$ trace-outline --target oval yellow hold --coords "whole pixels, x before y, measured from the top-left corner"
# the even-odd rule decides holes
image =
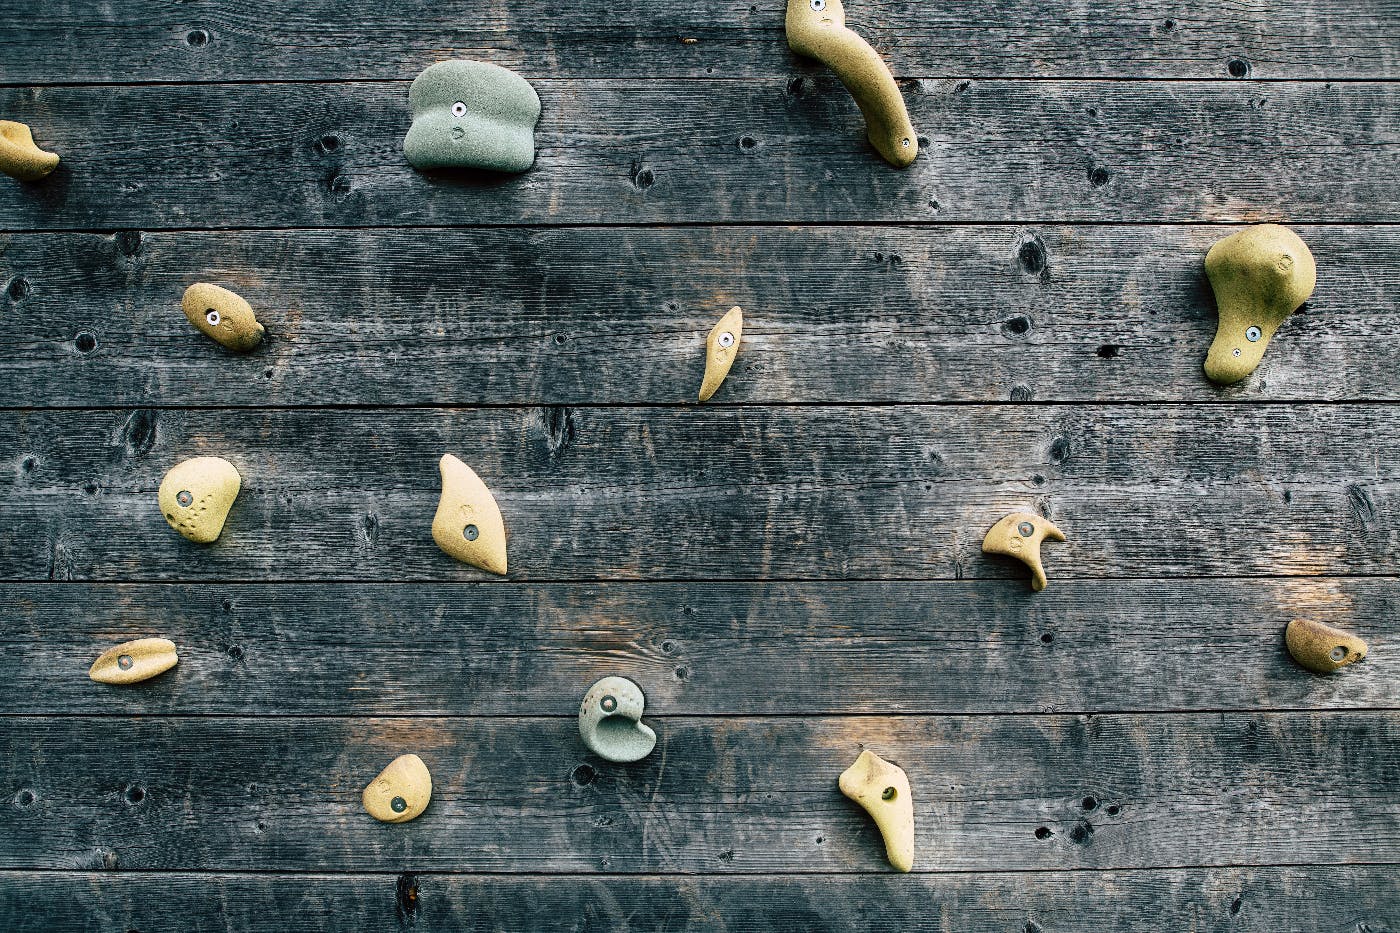
[[[456,559],[496,574],[505,575],[507,570],[506,533],[500,510],[490,490],[473,470],[453,455],[445,454],[439,463],[442,486],[439,504],[432,525],[432,534],[435,541],[444,552]]]
[[[1301,665],[1318,673],[1330,673],[1366,658],[1368,646],[1364,640],[1343,630],[1310,620],[1294,620],[1286,627],[1285,640],[1290,654]]]
[[[184,461],[170,470],[163,479],[158,492],[159,506],[168,523],[185,538],[200,543],[211,543],[219,537],[228,514],[241,488],[241,477],[231,463],[219,457],[200,457]]]
[[[227,289],[208,283],[194,283],[187,288],[182,299],[182,308],[187,318],[197,329],[229,349],[239,352],[247,352],[257,347],[264,337],[265,329],[257,320],[252,308],[242,297]]]
[[[175,666],[178,661],[177,649],[172,641],[162,638],[144,638],[123,643],[104,652],[90,667],[89,676],[93,681],[110,684],[131,684],[157,676]]]
[[[867,811],[882,834],[890,863],[901,872],[909,872],[913,866],[915,837],[911,789],[906,772],[867,750],[862,752],[854,764],[839,776],[838,785],[842,793]]]
[[[392,823],[402,823],[414,819],[424,811],[430,802],[432,790],[431,775],[423,761],[415,754],[403,754],[389,764],[362,792],[362,805],[377,820]]]
[[[1043,590],[1048,583],[1041,559],[1041,542],[1046,539],[1065,541],[1065,535],[1053,523],[1039,515],[1027,512],[1016,512],[1003,517],[985,535],[982,547],[984,553],[1000,554],[1015,557],[1024,562],[1032,571],[1031,588],[1037,592]]]
[[[31,181],[41,179],[51,173],[60,162],[60,157],[55,153],[40,149],[34,142],[30,127],[23,123],[0,119],[0,171],[20,180]]]
[[[736,359],[742,337],[743,317],[742,308],[734,305],[709,332],[706,343],[706,366],[698,398],[702,402],[708,401],[723,383]]]

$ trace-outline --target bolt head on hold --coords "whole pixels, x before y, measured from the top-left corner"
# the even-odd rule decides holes
[[[476,525],[472,524],[467,524],[463,530],[463,535],[466,540],[471,541],[475,541],[478,537],[479,531]]]
[[[640,720],[646,703],[640,686],[626,678],[612,675],[595,682],[586,693],[579,707],[579,725],[580,737],[591,752],[608,761],[622,763],[638,761],[651,753],[657,741],[655,732]]]
[[[1261,340],[1262,333],[1260,329],[1256,326],[1251,326],[1246,331],[1246,340],[1252,343]]]

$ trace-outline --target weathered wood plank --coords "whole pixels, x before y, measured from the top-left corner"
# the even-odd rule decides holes
[[[718,402],[1134,401],[1400,398],[1400,343],[1376,335],[1400,330],[1393,270],[1400,266],[1400,228],[1300,227],[1322,270],[1316,295],[1272,344],[1260,372],[1239,387],[1217,389],[1200,372],[1217,313],[1202,271],[1203,254],[1228,228],[1210,226],[993,228],[638,228],[12,235],[0,254],[0,305],[6,351],[0,359],[0,405],[33,407],[129,404],[199,405],[675,403],[693,401],[703,367],[703,336],[731,302],[746,307],[745,348]],[[246,359],[226,353],[189,326],[178,305],[185,285],[210,278],[234,288],[254,303],[272,336]]]
[[[0,113],[33,124],[38,140],[62,152],[65,162],[43,183],[0,186],[0,230],[557,223],[948,221],[993,222],[1161,222],[1278,219],[1296,222],[1395,222],[1400,159],[1391,128],[1400,123],[1400,83],[1309,84],[913,80],[904,85],[912,116],[929,142],[914,167],[894,171],[869,149],[855,104],[833,76],[821,73],[801,82],[680,79],[635,81],[548,80],[538,83],[546,111],[538,136],[539,158],[532,172],[506,178],[429,176],[412,171],[399,149],[408,121],[406,83],[284,84],[22,88],[0,89]]]
[[[746,873],[888,870],[874,824],[836,790],[836,777],[866,745],[897,761],[911,775],[918,839],[915,871],[967,871],[1400,861],[1400,715],[1394,712],[1193,714],[1144,716],[753,718],[736,708],[730,719],[651,718],[660,738],[655,753],[633,766],[612,766],[587,756],[578,738],[576,715],[539,719],[485,719],[8,717],[0,741],[12,791],[0,814],[0,866],[11,868],[282,870],[317,866],[320,870],[591,871],[627,873],[719,871]],[[434,798],[422,818],[395,828],[376,822],[361,809],[360,789],[389,759],[408,749],[420,754],[433,772]]]
[[[1395,581],[1295,578],[1180,581],[1059,582],[1034,598],[1001,582],[764,584],[420,585],[0,585],[0,604],[9,607],[0,636],[7,674],[0,682],[0,709],[9,714],[71,714],[102,710],[138,714],[357,715],[569,715],[591,682],[614,672],[641,684],[653,711],[669,715],[1043,712],[1400,707],[1400,658],[1386,647],[1400,638]],[[1291,662],[1281,632],[1293,617],[1315,618],[1359,633],[1377,646],[1365,663],[1329,677],[1313,676]],[[173,639],[182,659],[172,672],[135,689],[102,688],[84,676],[93,659],[113,643],[153,634]]]

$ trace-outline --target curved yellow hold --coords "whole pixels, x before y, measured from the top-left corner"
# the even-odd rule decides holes
[[[830,67],[852,95],[865,118],[869,140],[885,159],[898,168],[908,167],[918,154],[918,141],[902,96],[890,70],[878,53],[860,36],[845,25],[845,15],[841,0],[788,0],[786,15],[786,33],[789,46],[795,53],[817,59]]]
[[[442,492],[432,526],[432,534],[435,541],[444,552],[456,559],[496,574],[505,575],[507,571],[506,535],[502,515],[490,490],[473,470],[453,455],[445,454],[440,461]]]
[[[907,776],[903,770],[867,750],[862,752],[854,764],[839,776],[838,785],[842,793],[867,811],[882,834],[890,863],[901,872],[909,872],[913,866],[915,834],[911,791]]]
[[[706,368],[698,396],[699,401],[703,402],[710,399],[726,378],[738,353],[742,336],[743,319],[742,310],[739,306],[734,306],[721,319],[709,333],[706,343]]]
[[[414,819],[424,811],[430,802],[432,790],[431,775],[423,761],[415,754],[404,754],[392,761],[362,792],[362,804],[369,814],[381,822],[402,823]]]
[[[1041,542],[1046,539],[1065,542],[1065,535],[1049,520],[1033,513],[1018,512],[1007,515],[996,523],[985,535],[982,548],[985,553],[1000,554],[1016,557],[1028,565],[1032,572],[1031,584],[1034,591],[1038,592],[1044,589],[1048,583],[1041,560]]]
[[[136,683],[157,676],[178,664],[177,646],[171,641],[163,638],[143,638],[120,644],[103,653],[90,667],[89,675],[92,680],[101,683],[122,685]]]
[[[190,323],[203,333],[231,350],[244,353],[255,348],[262,342],[265,331],[248,302],[232,291],[210,283],[194,283],[187,288],[182,299],[182,309]]]
[[[1286,644],[1290,654],[1301,665],[1318,673],[1330,673],[1366,658],[1368,649],[1367,643],[1359,637],[1340,629],[1310,620],[1294,620],[1288,624],[1285,634]]]
[[[185,538],[200,543],[211,543],[219,537],[230,510],[241,488],[241,478],[236,468],[226,460],[216,457],[199,457],[184,461],[171,469],[164,477],[158,491],[158,501],[162,514],[170,525]]]
[[[58,154],[40,149],[34,142],[30,127],[23,123],[0,119],[0,171],[20,180],[31,181],[41,179],[51,173],[61,161]]]

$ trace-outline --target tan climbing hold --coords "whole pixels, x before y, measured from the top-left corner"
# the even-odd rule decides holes
[[[30,127],[23,123],[0,119],[0,171],[20,180],[31,181],[41,179],[51,173],[61,161],[58,154],[40,149],[34,142]]]
[[[415,754],[404,754],[395,759],[362,791],[362,803],[367,812],[377,820],[392,823],[407,822],[422,814],[430,802],[432,790],[431,775],[423,761]]]
[[[104,652],[90,667],[89,676],[93,681],[110,684],[131,684],[157,676],[175,666],[178,661],[176,645],[172,641],[162,638],[144,638],[123,643]]]
[[[1221,385],[1242,381],[1256,370],[1273,335],[1288,317],[1312,294],[1316,284],[1316,263],[1309,249],[1292,230],[1274,223],[1248,227],[1215,243],[1206,255],[1205,268],[1217,301],[1219,319],[1217,331],[1203,367],[1208,378]]]
[[[227,289],[208,283],[194,283],[186,289],[182,302],[182,308],[190,323],[203,333],[229,349],[238,352],[247,352],[258,346],[265,335],[265,329],[257,320],[252,308],[242,297]]]
[[[743,319],[742,308],[735,306],[726,313],[709,333],[706,343],[706,367],[698,398],[703,403],[711,398],[726,378],[738,353],[742,335]]]
[[[907,776],[903,770],[867,750],[862,752],[854,764],[839,776],[838,785],[842,793],[865,809],[873,819],[885,842],[888,860],[898,871],[909,872],[913,866],[915,834],[911,791]]]
[[[1064,542],[1066,536],[1049,520],[1033,513],[1017,512],[1006,516],[996,523],[985,535],[981,549],[986,553],[1008,555],[1022,560],[1032,571],[1031,588],[1038,593],[1046,587],[1047,581],[1041,559],[1041,542],[1046,539]]]
[[[473,470],[453,455],[445,454],[440,461],[442,492],[432,527],[433,538],[440,548],[455,559],[501,575],[507,572],[506,534],[501,513],[490,490]]]
[[[198,457],[180,463],[165,475],[158,492],[159,506],[168,523],[185,538],[200,543],[211,543],[219,537],[229,512],[241,488],[241,477],[232,464],[219,457]]]
[[[1286,627],[1285,640],[1290,654],[1302,666],[1320,673],[1329,673],[1364,659],[1369,646],[1363,639],[1337,628],[1309,620],[1294,620]]]

